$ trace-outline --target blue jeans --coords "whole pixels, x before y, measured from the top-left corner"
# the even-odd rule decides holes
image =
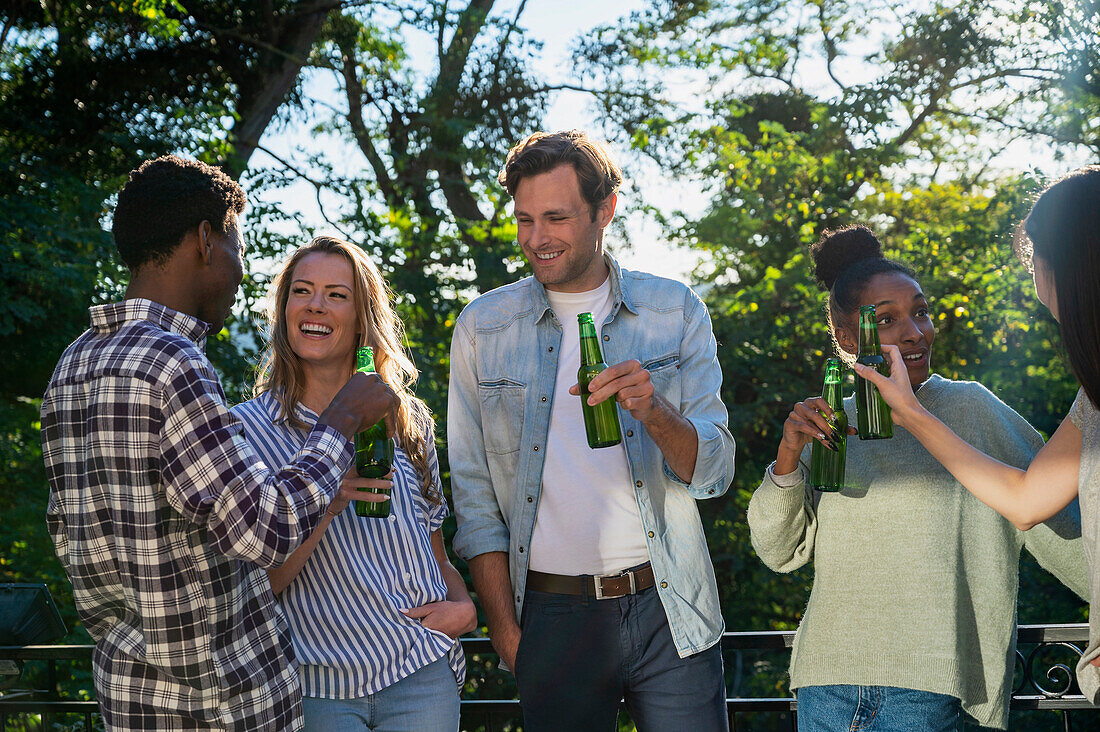
[[[685,730],[693,732],[726,732],[728,725],[720,644],[682,659],[677,653],[662,604],[656,590],[651,588],[634,595],[604,600],[526,590],[515,671],[526,732],[609,732],[615,729],[619,702],[623,700],[639,732]]]
[[[803,687],[797,690],[797,715],[799,732],[931,732],[956,732],[962,728],[961,700],[951,696],[919,690],[881,686],[828,685]]]
[[[304,732],[343,732],[347,730],[368,730],[382,732],[456,732],[459,727],[459,692],[454,674],[445,656],[391,685],[364,697],[345,699],[332,699],[309,697],[303,698],[303,709],[305,721]]]

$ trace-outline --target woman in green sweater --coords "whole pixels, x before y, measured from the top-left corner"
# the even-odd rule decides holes
[[[848,441],[845,488],[837,493],[818,493],[807,486],[809,446],[813,439],[828,440],[830,408],[819,396],[796,404],[786,422],[777,456],[751,500],[748,514],[753,546],[766,565],[779,572],[793,571],[813,559],[816,580],[791,653],[791,686],[798,692],[800,732],[859,729],[863,732],[956,730],[967,715],[986,727],[1006,728],[1012,674],[1019,553],[1025,544],[1046,569],[1083,597],[1088,589],[1075,506],[1025,535],[966,491],[906,430],[896,428],[892,440]],[[919,403],[975,446],[1011,465],[1026,465],[1044,442],[1029,424],[979,383],[952,381],[930,373],[934,328],[925,296],[909,267],[883,258],[879,241],[863,226],[828,233],[814,246],[815,275],[829,294],[829,325],[839,352],[851,362],[858,348],[858,307],[875,303],[881,343],[897,346]],[[856,423],[853,397],[843,404],[851,424]]]
[[[1017,250],[1034,274],[1036,295],[1058,322],[1067,359],[1080,388],[1067,417],[1025,471],[1013,463],[1007,464],[914,400],[905,369],[894,369],[889,379],[863,374],[875,382],[895,411],[895,422],[909,431],[973,494],[1024,530],[1042,521],[1079,497],[1083,519],[1085,549],[1092,579],[1089,643],[1077,665],[1077,678],[1083,694],[1094,704],[1100,703],[1100,560],[1096,559],[1100,543],[1100,356],[1100,165],[1090,165],[1068,174],[1044,191],[1016,232]],[[890,348],[885,351],[892,363],[897,364],[902,354]]]

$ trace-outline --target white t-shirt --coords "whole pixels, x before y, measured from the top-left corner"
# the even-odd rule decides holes
[[[568,389],[576,383],[580,362],[580,339],[577,315],[591,311],[598,334],[611,311],[613,302],[609,279],[595,290],[579,293],[546,292],[548,299],[563,329],[546,449],[541,493],[531,543],[529,568],[538,571],[565,575],[610,574],[650,560],[624,444],[594,450],[588,447],[579,397],[569,394]]]

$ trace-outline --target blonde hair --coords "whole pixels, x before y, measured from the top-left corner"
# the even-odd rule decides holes
[[[404,346],[404,327],[392,308],[392,295],[379,270],[362,249],[350,243],[331,236],[319,236],[295,252],[286,262],[272,284],[272,305],[268,313],[269,337],[253,395],[271,391],[281,406],[281,417],[287,419],[292,426],[303,429],[309,428],[295,413],[304,390],[304,372],[300,359],[290,346],[285,312],[295,268],[307,256],[315,253],[340,255],[350,264],[353,272],[353,291],[360,345],[373,347],[376,371],[396,394],[399,402],[396,412],[395,439],[408,455],[421,480],[421,493],[432,503],[438,505],[442,500],[428,463],[429,440],[434,440],[434,421],[426,404],[412,394],[411,389],[419,374]]]

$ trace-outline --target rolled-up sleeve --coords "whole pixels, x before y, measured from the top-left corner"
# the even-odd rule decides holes
[[[722,380],[721,368],[717,356],[717,347],[708,311],[700,299],[688,290],[690,301],[685,309],[685,330],[680,353],[681,393],[680,413],[694,426],[698,441],[696,461],[691,483],[679,479],[665,460],[663,467],[664,472],[669,479],[685,487],[693,497],[703,499],[724,495],[733,479],[735,468],[735,442],[728,428],[728,413],[720,395]]]
[[[478,379],[475,366],[475,344],[466,319],[459,316],[452,339],[447,421],[448,449],[451,471],[452,489],[457,529],[452,545],[456,553],[466,561],[488,552],[508,552],[510,535],[494,491],[486,458],[480,403],[478,397]]]

